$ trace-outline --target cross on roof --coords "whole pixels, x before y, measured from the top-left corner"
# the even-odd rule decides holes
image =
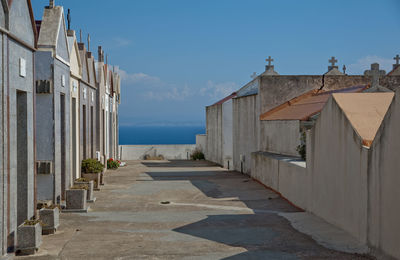
[[[71,23],[71,16],[70,9],[68,9],[67,19],[68,23],[68,30],[70,30],[71,26],[70,27]]]
[[[252,72],[254,73],[250,76],[253,80],[254,79],[257,77],[257,73],[256,72]]]
[[[375,87],[379,87],[379,82],[380,76],[382,76],[386,74],[387,73],[383,70],[379,70],[379,65],[378,63],[374,63],[372,64],[371,65],[371,70],[367,70],[363,73],[367,76],[371,76],[372,77],[372,81],[371,88]]]
[[[338,60],[337,61],[333,55],[329,61],[330,62],[332,67],[336,66],[335,65],[336,62],[337,64]]]
[[[396,62],[396,65],[399,65],[400,57],[398,54],[393,58]]]
[[[268,62],[268,66],[271,66],[271,62],[272,62],[275,60],[270,57],[272,56],[269,56],[268,59],[265,60]]]

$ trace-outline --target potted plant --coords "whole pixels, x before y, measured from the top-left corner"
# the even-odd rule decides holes
[[[120,165],[120,161],[116,160],[112,159],[114,158],[109,158],[107,161],[107,169],[118,169],[118,168]]]
[[[88,209],[86,205],[87,195],[88,186],[86,185],[74,185],[68,190],[66,190],[66,212],[87,212]]]
[[[42,229],[42,234],[46,235],[49,234],[54,234],[59,226],[59,206],[57,205],[52,205],[50,206],[46,206],[40,209],[39,212],[39,218],[42,224],[43,224]]]
[[[74,185],[87,185],[88,189],[87,190],[87,202],[93,202],[97,199],[94,198],[94,182],[93,180],[89,180],[85,178],[79,178],[74,181]]]
[[[94,187],[97,191],[98,190],[100,185],[100,174],[103,170],[104,166],[98,161],[94,159],[87,159],[82,161],[81,169],[82,173],[82,177],[89,180],[93,180],[94,182]]]
[[[39,248],[42,243],[42,226],[40,220],[27,220],[17,228],[17,254],[23,255],[27,255],[34,254]]]

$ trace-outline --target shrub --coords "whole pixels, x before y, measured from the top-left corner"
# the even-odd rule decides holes
[[[87,159],[82,161],[81,168],[82,173],[99,173],[103,171],[104,167],[100,162],[95,159]]]
[[[202,151],[198,149],[195,149],[191,155],[190,156],[191,159],[194,160],[204,160],[205,158],[205,157]]]
[[[303,160],[306,160],[306,133],[304,132],[302,132],[300,140],[300,145],[297,146],[297,149],[296,149],[299,154]]]
[[[120,161],[119,160],[115,160],[112,158],[111,158],[107,160],[107,169],[117,169],[119,167],[120,163]]]

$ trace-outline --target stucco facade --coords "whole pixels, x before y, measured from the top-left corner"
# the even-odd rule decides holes
[[[0,220],[1,225],[0,232],[0,255],[15,251],[16,243],[16,230],[19,224],[35,215],[36,202],[35,191],[36,176],[35,171],[35,129],[34,125],[35,119],[34,64],[34,56],[36,33],[30,0],[14,0],[9,6],[6,1],[1,1],[0,18],[0,24],[1,66],[2,72],[0,78],[2,89],[0,96],[1,100],[1,137],[0,143],[2,148],[0,154],[0,184],[1,188],[0,197]]]
[[[69,188],[71,183],[70,146],[70,128],[68,127],[70,122],[70,77],[69,50],[64,16],[63,7],[59,6],[45,8],[42,20],[40,24],[40,30],[38,42],[38,50],[35,54],[35,69],[37,84],[36,119],[36,136],[37,144],[36,148],[37,156],[38,178],[37,187],[38,199],[43,200],[50,200],[57,203],[65,199],[65,192]],[[50,171],[44,165],[51,163]]]

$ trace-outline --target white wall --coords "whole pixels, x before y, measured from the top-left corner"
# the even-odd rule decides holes
[[[208,160],[221,165],[223,164],[222,153],[222,105],[215,105],[206,107],[206,130],[207,140],[205,158]]]
[[[307,209],[318,216],[348,232],[360,241],[365,243],[367,238],[367,181],[368,149],[363,147],[361,139],[353,129],[350,123],[343,112],[331,96],[308,136],[309,141],[307,147],[307,173],[309,180],[309,201]]]
[[[247,96],[233,99],[233,152],[234,170],[241,171],[241,165],[240,156],[244,154],[243,171],[244,173],[249,174],[251,170],[251,153],[258,151],[259,143],[259,118],[260,114],[259,109],[258,95]]]
[[[179,159],[183,160],[190,159],[190,155],[195,149],[197,145],[120,145],[121,156],[121,160],[143,160],[145,155],[156,156],[162,155],[166,159],[171,160],[175,159]]]
[[[223,167],[227,169],[233,169],[233,104],[232,99],[222,104],[222,147],[223,145],[222,151]]]
[[[204,154],[206,150],[207,137],[206,134],[199,134],[197,135],[196,136],[196,148],[203,152]]]
[[[399,136],[400,130],[400,101],[399,90],[395,97],[371,147],[370,165],[368,174],[369,180],[368,190],[369,194],[369,219],[368,232],[369,242],[373,247],[377,248],[394,257],[400,259],[400,177],[400,140]]]

